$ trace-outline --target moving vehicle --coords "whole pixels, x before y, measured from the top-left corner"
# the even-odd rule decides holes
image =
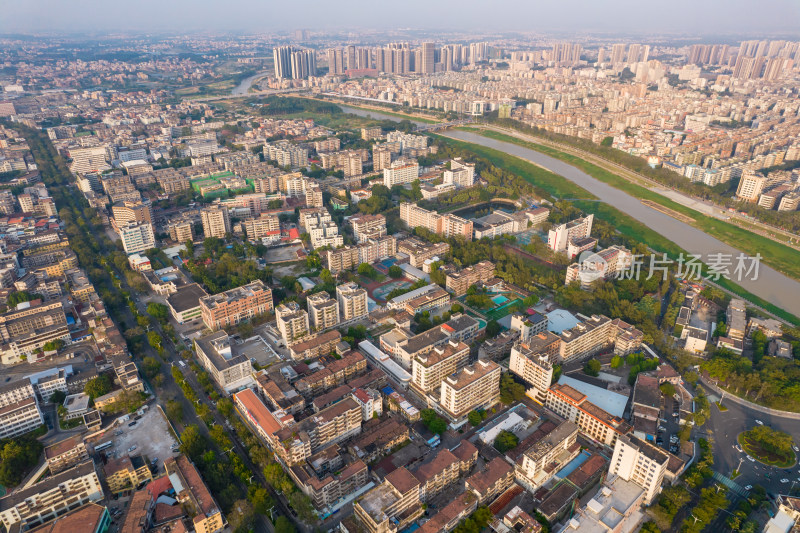
[[[748,485],[744,487],[746,491],[747,489],[748,491],[752,489],[752,485]]]
[[[764,423],[760,420],[756,419],[755,422],[759,425],[764,425]]]
[[[748,455],[747,454],[747,459],[752,462],[755,462],[755,459],[752,457]]]
[[[779,481],[782,483],[787,483],[790,481],[786,478],[783,478]]]

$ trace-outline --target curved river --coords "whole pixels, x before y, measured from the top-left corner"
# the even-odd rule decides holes
[[[447,136],[456,139],[480,145],[516,156],[541,166],[573,182],[594,194],[602,201],[613,206],[661,234],[691,254],[700,254],[704,261],[711,254],[720,253],[729,255],[733,258],[730,270],[732,274],[736,263],[735,259],[741,251],[707,234],[701,230],[644,205],[638,199],[591,176],[579,169],[552,157],[531,149],[485,137],[471,132],[448,130]],[[761,262],[757,279],[753,280],[748,276],[732,280],[751,293],[795,315],[800,317],[800,283]],[[346,112],[358,115],[399,121],[403,119],[375,111],[359,109],[340,105]]]

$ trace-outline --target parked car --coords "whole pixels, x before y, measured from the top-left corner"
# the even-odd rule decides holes
[[[794,451],[796,452],[800,452],[800,447],[796,446],[793,446]]]
[[[756,419],[755,422],[759,425],[764,425],[764,423],[760,420]]]
[[[755,462],[755,459],[752,457],[748,455],[747,454],[747,459],[752,462]]]
[[[131,446],[128,450],[128,452],[131,452],[137,449],[137,447],[138,446],[135,445]]]
[[[787,483],[790,481],[786,478],[783,478],[779,481],[782,483]]]

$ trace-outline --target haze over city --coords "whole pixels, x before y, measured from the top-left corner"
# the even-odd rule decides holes
[[[297,27],[331,30],[380,29],[428,29],[531,32],[555,30],[577,33],[586,32],[614,32],[637,35],[666,32],[701,36],[738,34],[742,36],[781,33],[796,34],[800,25],[800,3],[793,0],[764,0],[754,3],[750,0],[677,0],[669,2],[651,2],[636,0],[563,0],[511,0],[498,3],[451,0],[411,0],[399,6],[372,4],[358,0],[295,2],[236,0],[222,3],[211,0],[141,0],[135,7],[117,2],[101,0],[82,0],[75,2],[56,0],[29,0],[19,2],[1,1],[0,33],[8,33],[50,31],[93,34],[98,33],[211,31],[245,32],[284,31]]]

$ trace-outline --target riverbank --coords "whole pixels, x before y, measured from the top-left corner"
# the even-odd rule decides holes
[[[782,273],[795,279],[800,279],[800,251],[794,249],[768,238],[704,214],[691,208],[687,207],[643,186],[636,184],[609,171],[575,156],[538,143],[521,139],[517,137],[491,130],[480,130],[480,135],[532,149],[558,159],[581,169],[596,178],[639,199],[650,201],[690,218],[692,222],[685,222],[752,256],[761,253],[763,262]],[[474,127],[462,129],[474,131]]]
[[[667,253],[669,257],[676,258],[683,254],[686,258],[691,252],[634,217],[611,205],[602,201],[597,201],[597,195],[558,174],[547,172],[547,179],[543,179],[542,166],[527,160],[523,157],[473,143],[453,138],[452,136],[445,134],[435,136],[446,138],[448,142],[469,150],[499,166],[516,174],[558,198],[569,198],[572,203],[583,211],[590,213],[614,226],[620,233],[646,244],[656,252]],[[795,325],[800,325],[800,317],[751,292],[730,280],[721,279],[716,282],[717,286],[732,295],[741,297],[766,314]],[[668,215],[654,210],[654,212],[679,222]]]

